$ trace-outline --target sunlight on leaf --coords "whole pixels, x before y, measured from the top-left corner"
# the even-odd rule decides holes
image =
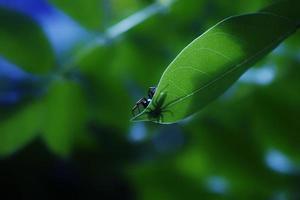
[[[225,91],[251,66],[266,55],[278,45],[282,41],[296,31],[300,19],[289,10],[289,14],[285,15],[286,11],[281,3],[260,12],[230,17],[222,21],[208,30],[186,47],[175,59],[164,72],[158,85],[157,90],[149,106],[140,114],[133,119],[133,121],[152,121],[162,123],[173,123],[183,119],[195,113],[219,96]],[[296,5],[293,9],[299,8],[299,4]],[[278,5],[282,8],[278,10]],[[288,5],[286,8],[291,9]]]

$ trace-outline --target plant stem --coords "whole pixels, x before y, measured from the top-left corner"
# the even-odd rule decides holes
[[[124,19],[112,26],[108,28],[104,33],[100,33],[94,37],[88,42],[73,56],[65,63],[62,66],[58,74],[63,74],[67,72],[82,59],[86,56],[94,49],[99,46],[102,46],[107,44],[113,42],[123,34],[155,15],[164,11],[170,7],[176,0],[169,0],[168,3],[162,3],[156,2]]]

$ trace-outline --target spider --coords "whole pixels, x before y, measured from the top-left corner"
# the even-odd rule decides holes
[[[173,112],[169,111],[171,110],[166,110],[166,109],[169,105],[173,103],[173,101],[169,102],[170,103],[165,104],[166,96],[167,98],[167,93],[163,92],[167,87],[168,85],[162,90],[157,98],[156,97],[153,101],[152,100],[156,91],[156,87],[150,87],[148,91],[148,98],[143,97],[143,98],[140,99],[132,109],[133,114],[135,117],[135,112],[138,108],[139,113],[136,114],[138,114],[141,112],[139,106],[141,105],[145,109],[145,114],[147,114],[149,119],[154,120],[152,121],[160,122],[164,121],[164,113],[165,113],[169,112],[173,117]],[[152,102],[152,106],[148,107],[151,101],[152,101]]]
[[[140,107],[141,105],[143,108],[144,109],[148,106],[152,99],[155,93],[156,89],[156,87],[150,87],[148,90],[148,97],[146,98],[144,97],[137,101],[133,108],[132,109],[132,115],[135,116],[136,114],[136,110],[138,110],[138,111],[137,115],[138,114],[141,112]]]
[[[146,107],[145,114],[147,114],[149,119],[154,120],[152,121],[160,122],[164,121],[164,113],[168,112],[172,115],[174,114],[169,110],[166,109],[172,102],[165,104],[166,96],[167,98],[167,93],[163,92],[168,86],[168,85],[163,89],[162,89],[160,93],[159,92],[158,97],[153,100],[154,93],[156,92],[156,88],[154,87],[150,87],[148,93],[148,99],[144,98],[140,99],[137,103],[135,107],[133,109],[140,103],[142,105],[143,105],[145,109]],[[152,101],[152,103],[152,104],[149,108],[148,106],[151,101]]]
[[[173,112],[169,110],[165,109],[173,102],[168,103],[164,105],[167,95],[166,93],[162,92],[159,95],[159,97],[155,99],[152,103],[153,106],[146,108],[145,113],[148,115],[149,119],[155,120],[156,122],[160,122],[164,121],[164,113],[170,113],[173,117]]]

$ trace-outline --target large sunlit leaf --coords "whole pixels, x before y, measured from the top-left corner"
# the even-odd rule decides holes
[[[175,59],[164,72],[158,85],[157,90],[149,106],[140,114],[136,116],[133,120],[138,121],[142,120],[147,121],[153,121],[161,123],[173,123],[183,119],[197,112],[206,105],[219,96],[227,89],[251,66],[267,54],[286,38],[296,31],[300,21],[298,11],[300,7],[299,4],[292,1],[277,4],[259,12],[230,17],[222,21],[208,30],[186,47]]]
[[[32,19],[25,15],[9,10],[0,7],[0,54],[10,60],[24,69],[29,72],[38,73],[45,73],[50,69],[54,67],[55,61],[53,52],[50,45],[41,28]]]

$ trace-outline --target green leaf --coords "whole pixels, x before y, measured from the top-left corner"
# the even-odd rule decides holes
[[[103,16],[103,9],[102,4],[104,3],[100,0],[91,0],[87,2],[88,1],[82,0],[49,0],[56,6],[64,11],[73,18],[88,29],[97,30],[100,28],[101,23]]]
[[[161,123],[173,123],[183,119],[195,113],[219,96],[227,89],[251,66],[266,55],[288,36],[295,32],[300,21],[295,15],[284,15],[286,11],[285,9],[278,11],[278,7],[274,6],[263,11],[254,13],[230,17],[220,22],[201,35],[185,48],[166,69],[162,76],[153,99],[147,108],[140,114],[133,118],[133,121],[153,121]],[[300,8],[299,3],[293,7],[293,10]],[[281,3],[276,6],[284,7]],[[275,10],[273,15],[272,10]],[[291,9],[288,5],[287,8]]]
[[[3,8],[0,8],[0,28],[0,54],[12,61],[16,64],[20,66],[25,70],[29,72],[38,73],[44,73],[49,71],[49,69],[53,68],[55,63],[54,55],[50,45],[41,28],[32,19],[25,15],[23,15],[14,11],[7,10]]]
[[[44,115],[43,135],[42,136],[50,150],[56,154],[60,156],[64,157],[68,156],[71,152],[75,140],[78,135],[83,133],[85,125],[86,119],[86,112],[83,92],[79,85],[73,83],[59,82],[50,88],[49,94],[48,94],[43,103],[44,107],[43,111]]]
[[[87,83],[88,87],[87,93],[89,110],[92,118],[100,124],[104,124],[120,131],[125,132],[129,129],[129,123],[128,119],[131,115],[129,107],[131,106],[130,96],[126,87],[126,82],[124,79],[124,72],[125,67],[121,65],[118,66],[113,64],[115,59],[107,59],[109,56],[117,54],[115,46],[105,47],[106,48],[100,47],[95,49],[87,56],[78,63],[78,67]]]
[[[22,148],[35,138],[39,132],[41,123],[41,112],[40,112],[42,108],[40,103],[34,103],[25,106],[19,111],[13,115],[1,121],[0,128],[0,157],[8,156],[14,153]]]

